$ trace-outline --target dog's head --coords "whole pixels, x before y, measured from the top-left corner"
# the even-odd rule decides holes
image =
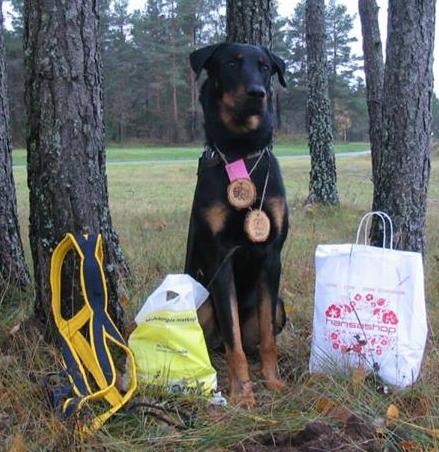
[[[268,98],[272,76],[276,74],[282,86],[286,86],[284,77],[285,71],[285,64],[283,60],[264,47],[245,44],[220,44],[208,46],[193,52],[190,56],[191,67],[198,77],[204,68],[207,72],[209,89],[203,87],[201,100],[205,114],[207,107],[203,95],[214,97],[220,118],[226,128],[236,134],[247,134],[260,128],[268,108]]]

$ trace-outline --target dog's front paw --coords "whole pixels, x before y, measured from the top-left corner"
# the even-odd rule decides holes
[[[277,378],[273,378],[264,381],[264,384],[268,390],[275,392],[280,392],[285,390],[286,389],[286,385],[281,379]]]
[[[255,406],[256,402],[252,388],[252,384],[250,380],[245,382],[239,382],[239,384],[232,385],[230,397],[232,405],[238,405],[245,408],[251,408]]]

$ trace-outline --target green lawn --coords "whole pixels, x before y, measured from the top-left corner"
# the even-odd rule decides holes
[[[107,150],[107,159],[108,163],[115,162],[144,161],[188,160],[193,160],[197,159],[201,152],[203,147],[201,144],[194,146],[166,147],[147,146],[143,147],[132,146],[124,147],[116,147],[110,146]],[[278,156],[287,156],[308,155],[308,147],[306,143],[300,144],[296,143],[288,144],[282,143],[275,146],[274,151]],[[341,143],[336,145],[335,152],[352,152],[368,150],[371,149],[369,143]],[[25,149],[18,149],[13,151],[13,159],[14,165],[25,165],[26,161]]]

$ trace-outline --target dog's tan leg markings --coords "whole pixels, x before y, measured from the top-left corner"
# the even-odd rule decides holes
[[[273,197],[267,200],[268,208],[272,215],[274,223],[279,234],[281,232],[286,211],[285,199],[281,197]]]
[[[259,314],[260,348],[259,350],[261,362],[261,369],[264,379],[264,383],[267,388],[273,391],[279,391],[285,388],[284,382],[279,378],[277,368],[277,349],[275,336],[273,331],[272,303],[270,294],[265,284],[261,282],[260,287],[260,296],[258,308]]]
[[[222,203],[215,203],[211,208],[206,209],[205,216],[207,222],[214,236],[220,232],[224,229],[225,223],[229,212],[226,206]]]
[[[255,400],[249,375],[248,364],[242,345],[236,294],[234,288],[231,292],[230,306],[231,312],[233,343],[232,349],[226,344],[226,358],[228,366],[229,375],[230,397],[232,403],[241,405],[245,407],[251,407],[255,405]]]

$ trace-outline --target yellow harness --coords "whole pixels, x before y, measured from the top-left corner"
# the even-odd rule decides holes
[[[52,293],[52,309],[55,322],[60,334],[64,364],[71,384],[71,394],[59,407],[63,416],[67,418],[79,410],[90,401],[106,400],[110,406],[102,413],[94,416],[89,426],[82,427],[82,431],[93,432],[100,428],[107,419],[121,408],[131,397],[137,386],[134,356],[107,312],[108,298],[103,267],[103,248],[101,235],[73,235],[68,233],[53,252],[51,263],[50,281]],[[64,260],[69,251],[75,251],[80,259],[80,282],[84,305],[71,319],[64,319],[61,309],[61,272]],[[116,386],[116,370],[111,352],[109,348],[110,342],[121,349],[128,358],[127,367],[131,372],[130,387],[124,395]],[[66,395],[66,391],[61,391],[62,395]]]

